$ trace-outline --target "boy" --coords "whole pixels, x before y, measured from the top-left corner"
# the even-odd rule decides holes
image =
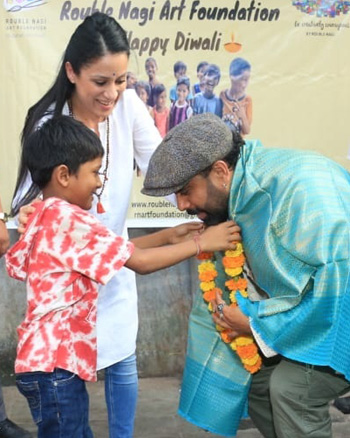
[[[218,84],[220,80],[221,75],[220,70],[218,66],[214,64],[209,64],[204,72],[202,81],[203,91],[194,96],[193,111],[194,114],[200,114],[209,112],[215,114],[221,118],[222,116],[222,103],[221,99],[214,94],[214,89]]]
[[[166,87],[162,84],[158,84],[154,87],[153,92],[154,99],[153,114],[154,122],[162,138],[165,136],[169,129],[169,118],[170,110],[166,104]]]
[[[249,134],[252,121],[252,98],[245,93],[249,82],[251,71],[251,66],[249,62],[242,58],[235,58],[230,64],[229,71],[231,86],[229,89],[221,91],[220,98],[223,103],[223,120],[229,127],[233,131],[237,132],[243,136]]]
[[[169,94],[170,99],[171,103],[174,103],[177,99],[177,83],[180,78],[186,76],[187,69],[187,65],[183,62],[182,61],[178,61],[174,64],[173,68],[174,74],[176,80],[176,84],[175,85],[171,87]],[[188,101],[189,99],[190,101],[193,97],[191,93],[187,96]]]
[[[99,175],[103,153],[103,148],[97,135],[83,124],[67,116],[59,116],[46,122],[27,139],[23,146],[23,159],[31,174],[32,180],[42,191],[43,201],[35,204],[36,211],[30,216],[24,235],[8,252],[6,258],[7,269],[11,276],[27,283],[28,306],[24,322],[17,328],[19,337],[15,367],[17,385],[21,393],[27,398],[33,418],[38,426],[38,438],[59,438],[63,437],[92,438],[88,420],[88,396],[84,380],[96,381],[96,336],[95,331],[97,291],[98,283],[105,284],[124,265],[142,274],[169,266],[204,250],[215,250],[236,246],[228,243],[234,239],[233,233],[238,229],[228,222],[224,227],[209,229],[194,238],[175,245],[158,248],[154,247],[189,238],[191,231],[198,231],[199,226],[194,224],[161,231],[150,236],[135,239],[133,243],[117,236],[86,211],[91,208],[93,196],[102,185]]]
[[[206,68],[209,64],[207,61],[200,61],[202,62],[198,63],[196,71],[197,73],[198,82],[193,85],[193,95],[195,95],[203,91],[202,86],[202,82],[203,74]]]
[[[0,438],[30,438],[31,434],[11,421],[7,416],[3,396],[1,382],[0,383]],[[9,245],[9,235],[6,226],[7,219],[7,215],[3,211],[0,198],[0,257],[4,255]]]
[[[178,78],[176,90],[177,95],[177,99],[171,106],[169,120],[169,130],[180,123],[184,121],[192,116],[193,112],[192,108],[187,100],[190,90],[190,80],[185,76]]]

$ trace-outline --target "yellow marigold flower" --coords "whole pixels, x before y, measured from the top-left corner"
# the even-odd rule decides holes
[[[236,249],[234,250],[229,250],[225,251],[225,256],[230,257],[236,257],[243,253],[243,247],[241,243],[237,243],[236,245]]]
[[[198,267],[198,272],[200,273],[208,271],[215,271],[216,273],[215,265],[210,260],[209,262],[205,262],[201,263]]]
[[[231,303],[237,303],[236,294],[236,292],[234,291],[232,291],[229,296],[230,298]]]
[[[237,350],[237,346],[235,340],[230,343],[230,347],[235,351]]]
[[[209,281],[211,282],[201,282],[200,285],[200,289],[204,292],[206,292],[212,289],[214,289],[215,285],[215,282],[213,281]]]
[[[248,345],[254,342],[252,337],[250,336],[240,336],[235,339],[237,345],[240,346]]]
[[[235,277],[241,274],[243,270],[242,267],[238,267],[234,268],[229,268],[225,269],[225,273],[230,276],[233,277]]]
[[[225,330],[222,326],[218,325],[215,326],[217,331],[221,332]]]
[[[241,358],[241,359],[243,363],[243,364],[252,365],[256,364],[258,361],[260,356],[258,355],[260,354],[256,354],[253,358]]]
[[[213,310],[212,305],[210,301],[208,304],[208,309],[211,313]]]
[[[239,291],[242,296],[242,297],[247,298],[248,297],[248,293],[247,290],[239,290]]]

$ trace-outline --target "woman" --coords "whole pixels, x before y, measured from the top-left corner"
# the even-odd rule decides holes
[[[99,135],[105,149],[105,155],[102,167],[102,187],[98,195],[97,209],[99,219],[117,234],[127,236],[125,223],[132,184],[134,157],[140,170],[145,172],[150,157],[161,139],[145,106],[133,90],[126,90],[126,76],[128,69],[129,47],[125,32],[113,18],[101,13],[95,13],[80,24],[68,43],[58,75],[53,85],[46,93],[28,112],[22,135],[22,144],[30,132],[47,118],[60,114],[70,115],[91,128]],[[136,284],[134,273],[124,268],[100,291],[98,305],[97,337],[98,341],[98,369],[105,369],[105,390],[108,412],[110,438],[132,438],[137,396],[137,376],[135,350],[138,322]],[[30,183],[27,170],[21,163],[14,198],[13,214],[39,194],[38,189]]]

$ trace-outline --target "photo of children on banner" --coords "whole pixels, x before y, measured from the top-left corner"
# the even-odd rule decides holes
[[[207,113],[212,113],[216,115],[221,118],[222,116],[222,102],[220,98],[214,94],[214,89],[218,84],[220,80],[221,74],[220,69],[217,65],[213,64],[209,64],[206,68],[203,74],[202,82],[203,86],[203,91],[195,95],[193,101],[193,111],[194,115],[198,114]]]
[[[169,129],[169,119],[170,109],[166,106],[167,98],[167,94],[165,86],[162,84],[157,84],[153,89],[153,96],[155,104],[153,107],[153,114],[154,122],[162,138],[165,136]]]
[[[23,147],[23,159],[35,184],[41,189],[43,199],[35,204],[24,233],[16,244],[6,254],[6,265],[9,275],[18,280],[26,282],[28,302],[25,318],[18,328],[18,344],[15,364],[16,382],[18,389],[27,399],[33,419],[38,426],[38,438],[94,437],[89,425],[89,399],[85,381],[97,381],[97,348],[96,327],[98,288],[99,284],[107,284],[124,266],[143,275],[170,266],[204,251],[212,251],[236,248],[239,229],[232,220],[205,230],[199,222],[188,223],[130,240],[114,233],[88,211],[91,207],[96,193],[103,185],[100,174],[104,149],[98,135],[82,123],[68,116],[59,115],[48,120],[26,138]]]
[[[135,90],[137,94],[142,101],[145,105],[148,111],[152,118],[153,118],[153,108],[147,103],[150,95],[150,88],[149,84],[145,81],[137,81],[135,85]]]
[[[203,91],[203,87],[202,82],[203,74],[205,70],[205,68],[210,64],[206,61],[200,61],[202,62],[198,63],[196,71],[197,71],[197,74],[198,82],[193,85],[193,95],[195,95]]]
[[[136,81],[137,83],[137,78],[136,74],[130,71],[129,70],[126,74],[126,88],[129,89],[134,89],[135,87]]]
[[[145,64],[145,70],[148,77],[148,82],[150,87],[150,91],[149,98],[147,103],[152,107],[155,105],[154,93],[153,90],[156,85],[160,83],[160,82],[157,77],[158,66],[156,60],[152,57],[150,57],[146,59]]]
[[[177,89],[178,81],[181,77],[186,76],[187,72],[187,66],[184,62],[180,61],[178,61],[173,65],[174,76],[176,80],[176,84],[170,88],[169,96],[170,98],[171,103],[174,103],[177,99]],[[190,89],[188,95],[186,99],[191,101],[193,98],[192,93],[191,95]]]
[[[251,66],[249,62],[242,58],[235,58],[230,64],[229,71],[231,86],[229,89],[221,91],[220,96],[223,103],[223,110],[222,119],[230,128],[232,130],[243,135],[249,135],[252,121],[252,98],[245,93],[249,82],[251,71]]]
[[[190,81],[188,77],[183,76],[178,79],[176,88],[177,100],[173,102],[170,109],[169,124],[169,129],[170,129],[189,118],[193,115],[193,110],[188,100],[187,99],[190,92]]]

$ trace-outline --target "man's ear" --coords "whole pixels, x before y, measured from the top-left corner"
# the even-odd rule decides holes
[[[214,178],[221,184],[228,184],[229,181],[231,177],[231,170],[226,162],[222,160],[217,160],[212,166],[211,173],[213,178]]]
[[[69,182],[71,175],[67,166],[63,164],[61,164],[54,169],[53,172],[52,178],[56,181],[56,183],[62,187],[66,188],[69,184]]]

